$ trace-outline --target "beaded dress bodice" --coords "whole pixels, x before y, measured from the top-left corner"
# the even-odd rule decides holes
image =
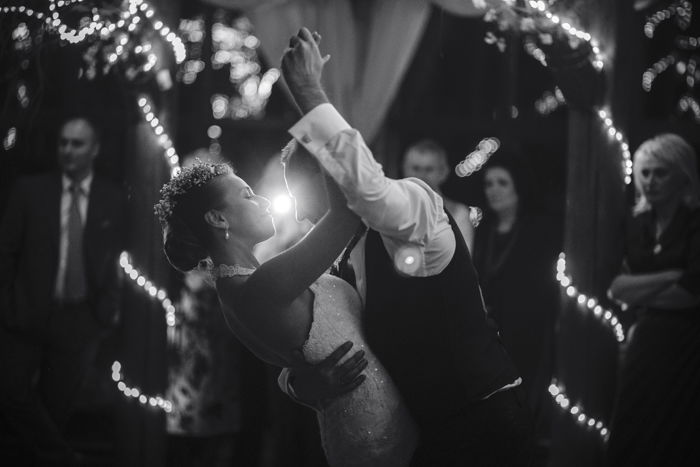
[[[330,465],[334,467],[368,466],[385,467],[408,466],[417,441],[417,429],[400,396],[396,387],[384,368],[365,344],[361,324],[361,301],[355,289],[342,279],[326,274],[318,279],[310,288],[314,294],[313,321],[308,338],[303,347],[304,358],[311,363],[318,363],[348,339],[354,343],[353,349],[364,348],[369,365],[365,371],[367,378],[358,388],[327,403],[318,413],[323,444]],[[345,358],[352,355],[352,350]]]

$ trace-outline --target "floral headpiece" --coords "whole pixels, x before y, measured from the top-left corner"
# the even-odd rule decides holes
[[[196,159],[195,163],[191,166],[185,168],[162,187],[160,191],[161,197],[160,201],[154,206],[154,211],[163,226],[171,219],[174,210],[182,195],[188,192],[193,188],[203,186],[217,176],[233,173],[233,169],[227,164],[214,164]]]
[[[284,147],[281,151],[281,164],[286,165],[291,157],[297,149],[298,144],[295,139],[291,139]]]

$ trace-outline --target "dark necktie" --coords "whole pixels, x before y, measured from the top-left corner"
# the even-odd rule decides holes
[[[349,263],[350,254],[365,233],[367,229],[365,225],[362,223],[344,251],[338,264],[338,276],[356,288],[356,278],[355,273],[352,267]]]
[[[79,204],[80,198],[83,194],[82,189],[77,183],[70,186],[71,198],[71,202],[68,221],[68,241],[63,300],[76,301],[86,298],[86,281],[84,268],[83,245],[83,226]]]

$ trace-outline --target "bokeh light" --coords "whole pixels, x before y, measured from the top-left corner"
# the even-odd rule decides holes
[[[394,265],[396,270],[400,273],[407,275],[413,275],[422,265],[422,257],[419,247],[412,245],[406,245],[400,248],[399,248],[394,257]]]
[[[274,197],[272,203],[273,211],[278,214],[286,214],[291,211],[292,203],[292,199],[286,194],[281,194]]]

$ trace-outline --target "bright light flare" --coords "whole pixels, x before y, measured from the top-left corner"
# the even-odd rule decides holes
[[[416,246],[408,245],[399,249],[396,253],[394,259],[394,266],[398,272],[407,275],[413,275],[422,265],[422,256],[420,251]]]
[[[285,214],[291,211],[292,205],[292,200],[287,194],[282,194],[275,197],[272,202],[273,209],[275,213],[280,214]]]

